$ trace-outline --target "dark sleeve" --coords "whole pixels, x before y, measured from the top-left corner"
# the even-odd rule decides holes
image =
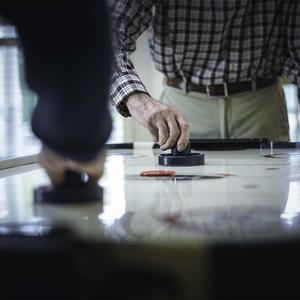
[[[126,106],[123,101],[129,97],[130,95],[138,92],[147,94],[147,90],[141,81],[130,58],[131,54],[136,50],[136,41],[141,34],[146,31],[149,26],[152,19],[152,12],[154,4],[154,0],[111,0],[109,7],[111,12],[112,22],[112,29],[114,49],[114,66],[110,91],[112,103],[116,106],[117,110],[125,117],[131,116]]]
[[[108,107],[108,94],[111,71],[111,44],[107,12],[104,1],[90,0],[53,0],[49,1],[31,0],[18,1],[13,4],[14,0],[9,0],[1,7],[5,17],[16,26],[25,58],[25,73],[27,82],[30,88],[38,94],[38,102],[32,117],[32,128],[34,133],[45,144],[63,155],[73,159],[85,161],[93,159],[102,147],[109,136],[111,129],[111,119]]]

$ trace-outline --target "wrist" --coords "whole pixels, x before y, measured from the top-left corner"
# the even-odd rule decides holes
[[[136,110],[142,107],[146,108],[147,104],[151,102],[151,98],[148,94],[140,92],[130,95],[126,100],[126,105],[130,113],[131,113],[132,110]]]

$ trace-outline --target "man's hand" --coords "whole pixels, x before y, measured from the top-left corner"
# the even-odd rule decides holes
[[[153,137],[155,142],[158,142],[162,150],[165,150],[174,147],[176,144],[178,151],[183,151],[187,146],[189,139],[189,126],[181,114],[171,107],[161,103],[153,99],[146,94],[142,93],[130,95],[127,101],[127,107],[131,115],[143,126],[149,130]]]
[[[103,174],[104,169],[105,155],[105,151],[103,150],[101,151],[95,160],[88,162],[77,162],[66,158],[60,155],[47,147],[43,146],[39,158],[40,163],[45,169],[51,181],[54,186],[58,186],[64,183],[66,171],[74,171],[80,173],[84,173],[88,175],[89,179],[89,184],[96,184]]]

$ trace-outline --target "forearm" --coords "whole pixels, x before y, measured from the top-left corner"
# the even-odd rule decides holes
[[[113,40],[115,52],[114,68],[110,92],[112,102],[123,116],[128,116],[130,115],[124,103],[131,95],[139,92],[143,93],[147,93],[146,89],[139,77],[129,56],[136,50],[136,40],[148,27],[152,18],[152,8],[154,4],[154,0],[137,1],[139,0],[113,0],[111,6],[112,24]]]

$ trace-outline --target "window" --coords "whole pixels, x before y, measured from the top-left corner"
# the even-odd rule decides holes
[[[295,85],[291,84],[286,84],[282,87],[284,87],[285,96],[287,104],[288,113],[290,129],[290,140],[293,141],[300,141],[300,112],[298,94],[297,88]]]
[[[14,28],[10,26],[1,26],[0,31],[0,90],[0,158],[5,158],[30,154],[38,152],[39,147],[39,143],[30,131],[30,124],[31,112],[36,102],[36,96],[28,89],[24,83],[22,71],[23,64],[22,56],[18,49],[16,36]]]

